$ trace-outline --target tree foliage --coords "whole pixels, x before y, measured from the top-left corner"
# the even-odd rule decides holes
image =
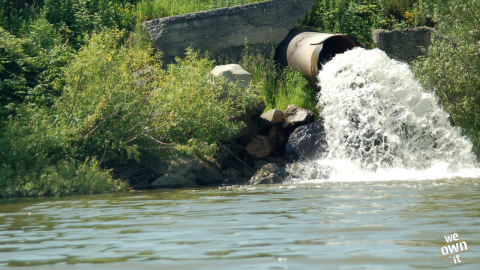
[[[52,105],[53,97],[58,96],[59,92],[54,85],[54,81],[59,75],[60,68],[64,66],[73,52],[58,34],[54,26],[43,18],[37,18],[26,23],[19,29],[18,36],[13,35],[0,26],[0,121],[10,115],[14,114],[18,105],[26,100],[31,103],[47,106]]]

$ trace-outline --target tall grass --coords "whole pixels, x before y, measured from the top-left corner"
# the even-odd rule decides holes
[[[203,0],[199,1],[183,0],[143,0],[138,3],[137,12],[137,18],[140,22],[153,19],[183,14],[200,11],[246,4],[267,1],[265,0]]]
[[[280,67],[273,59],[273,54],[269,57],[265,57],[261,55],[254,55],[248,52],[248,47],[246,47],[242,61],[239,64],[252,74],[253,78],[253,82],[259,90],[262,98],[267,106],[265,111],[272,109],[285,110],[290,103],[300,107],[313,111],[318,119],[319,113],[316,96],[318,90],[312,87],[306,80],[301,73],[293,70],[289,67]]]

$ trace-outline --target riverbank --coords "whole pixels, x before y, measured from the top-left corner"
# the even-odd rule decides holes
[[[153,53],[147,36],[141,26],[142,22],[148,19],[219,7],[221,2],[211,1],[204,5],[195,5],[188,1],[171,3],[163,1],[98,1],[91,5],[75,0],[61,2],[55,1],[30,1],[31,6],[10,6],[1,0],[0,52],[2,56],[0,111],[0,197],[57,195],[95,193],[127,190],[133,178],[148,182],[153,180],[145,169],[166,158],[181,156],[214,156],[220,149],[218,141],[228,141],[244,127],[242,123],[228,121],[250,105],[261,100],[266,104],[265,110],[276,109],[284,111],[290,103],[311,110],[318,115],[316,92],[298,73],[288,69],[279,71],[271,57],[251,54],[247,47],[240,64],[253,75],[252,85],[246,89],[232,83],[226,97],[218,98],[224,91],[222,80],[209,74],[215,64],[205,56],[189,49],[183,59],[163,70],[161,55]],[[462,128],[477,147],[480,143],[478,100],[478,81],[477,36],[467,35],[468,31],[479,30],[474,23],[477,1],[470,6],[454,5],[448,11],[441,6],[420,1],[405,1],[404,5],[362,1],[319,0],[303,20],[296,24],[298,29],[315,28],[325,32],[343,33],[353,36],[367,48],[373,48],[371,30],[375,28],[395,29],[420,25],[434,25],[449,38],[435,42],[426,57],[411,65],[428,90],[435,91],[445,109],[450,113],[452,122]],[[467,11],[474,16],[461,16],[465,22],[463,26],[449,25],[450,20]],[[244,4],[248,1],[222,2],[229,5]],[[112,169],[120,167],[132,169],[116,173]],[[439,11],[451,12],[449,18]],[[436,15],[427,16],[427,10]],[[459,60],[450,63],[452,57]],[[449,68],[439,70],[443,65]]]

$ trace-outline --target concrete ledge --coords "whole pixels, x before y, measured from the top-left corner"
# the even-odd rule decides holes
[[[238,61],[245,46],[245,37],[249,46],[253,46],[252,50],[268,55],[280,44],[297,22],[303,18],[316,1],[312,0],[274,0],[270,1],[205,11],[151,20],[143,23],[144,26],[156,49],[163,52],[164,65],[174,62],[175,56],[183,56],[187,47],[192,46],[203,51],[208,51],[215,57],[223,54],[223,58],[232,58]]]

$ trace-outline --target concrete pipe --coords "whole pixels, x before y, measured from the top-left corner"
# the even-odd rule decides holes
[[[313,32],[292,32],[279,46],[276,51],[276,60],[284,66],[289,66],[294,70],[301,72],[303,75],[313,87],[318,88],[317,75],[323,64],[332,59],[335,54],[342,53],[361,44],[344,35]]]

